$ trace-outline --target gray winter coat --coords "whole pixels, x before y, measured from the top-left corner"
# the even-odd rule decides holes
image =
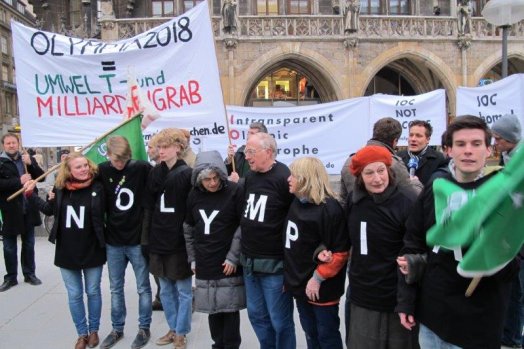
[[[238,272],[239,276],[227,277],[211,280],[207,280],[196,278],[194,294],[195,303],[193,308],[198,312],[207,313],[211,314],[225,312],[234,312],[246,308],[246,300],[243,277]],[[228,182],[227,177],[227,171],[220,155],[217,151],[209,151],[205,152],[201,152],[197,155],[192,176],[192,182],[193,188],[188,200],[188,213],[196,208],[200,210],[200,206],[192,207],[192,198],[206,199],[207,208],[219,209],[223,215],[223,210],[235,208],[230,202],[221,202],[217,200],[217,196],[205,190],[202,185],[198,180],[198,175],[202,170],[210,168],[217,172],[223,184],[222,188],[218,191],[232,190],[236,191],[236,183]],[[185,223],[184,231],[188,256],[188,262],[191,263],[192,269],[198,268],[198,263],[195,264],[195,249],[196,245],[195,234],[197,234],[196,227]],[[238,227],[234,234],[230,247],[224,262],[235,266],[239,265],[240,245],[240,228]],[[213,239],[213,231],[210,232],[208,239]]]

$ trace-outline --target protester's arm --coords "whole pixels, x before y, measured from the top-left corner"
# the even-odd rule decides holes
[[[187,260],[190,265],[194,273],[196,266],[195,257],[194,236],[195,227],[187,223],[184,223],[183,226],[184,235],[188,260]]]

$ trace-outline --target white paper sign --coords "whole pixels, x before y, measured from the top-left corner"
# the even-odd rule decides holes
[[[442,133],[446,130],[446,101],[445,90],[441,89],[414,96],[397,96],[376,94],[370,97],[370,116],[371,114],[370,123],[371,128],[367,131],[370,137],[372,134],[372,125],[378,120],[384,117],[391,117],[396,119],[401,123],[403,131],[398,143],[399,146],[407,146],[409,133],[409,122],[415,120],[423,120],[429,122],[433,128],[433,135],[430,140],[430,145],[440,145]]]

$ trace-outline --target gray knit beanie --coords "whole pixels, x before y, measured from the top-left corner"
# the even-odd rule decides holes
[[[518,143],[521,139],[521,126],[519,121],[516,115],[512,114],[506,114],[494,122],[491,128],[493,132],[497,134],[502,138],[509,142],[514,144]]]

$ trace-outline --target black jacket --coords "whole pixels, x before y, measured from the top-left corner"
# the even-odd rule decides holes
[[[446,166],[450,159],[446,159],[443,154],[437,151],[432,148],[428,148],[425,154],[419,160],[418,168],[415,172],[415,174],[419,179],[424,186],[425,186],[429,183],[433,173],[438,169]],[[396,154],[401,157],[405,165],[408,166],[410,158],[408,151],[401,151]]]
[[[20,234],[25,230],[24,213],[24,196],[20,195],[7,203],[7,198],[23,187],[20,181],[20,175],[14,162],[3,152],[0,155],[0,207],[3,217],[2,235],[11,236]],[[26,219],[29,219],[32,226],[37,226],[42,223],[38,209],[30,202],[28,202]],[[26,166],[28,173],[35,179],[45,173],[38,165],[35,159],[31,156],[31,165]],[[35,187],[35,194],[37,192]]]
[[[398,188],[395,183],[391,183],[382,194],[371,194],[357,187],[348,197],[347,203],[349,236],[352,249],[350,275],[351,292],[350,296],[351,302],[358,306],[375,311],[392,313],[396,305],[397,295],[397,266],[396,259],[403,245],[403,240],[406,229],[406,221],[416,199],[415,194],[406,190]]]
[[[396,311],[415,315],[415,320],[429,328],[445,341],[466,349],[499,349],[506,305],[510,295],[511,278],[518,269],[518,264],[515,259],[503,269],[492,276],[482,278],[474,293],[469,297],[465,297],[465,292],[472,279],[461,277],[457,272],[457,263],[454,252],[441,247],[437,252],[426,244],[426,233],[435,223],[435,206],[432,186],[428,186],[418,198],[407,221],[407,230],[404,240],[404,247],[399,255],[427,253],[427,263],[424,275],[419,284],[407,285],[402,278],[399,279],[398,300]],[[493,174],[470,183],[458,183],[449,174],[444,178],[467,190],[474,190],[490,178]],[[463,247],[462,254],[467,251]]]

